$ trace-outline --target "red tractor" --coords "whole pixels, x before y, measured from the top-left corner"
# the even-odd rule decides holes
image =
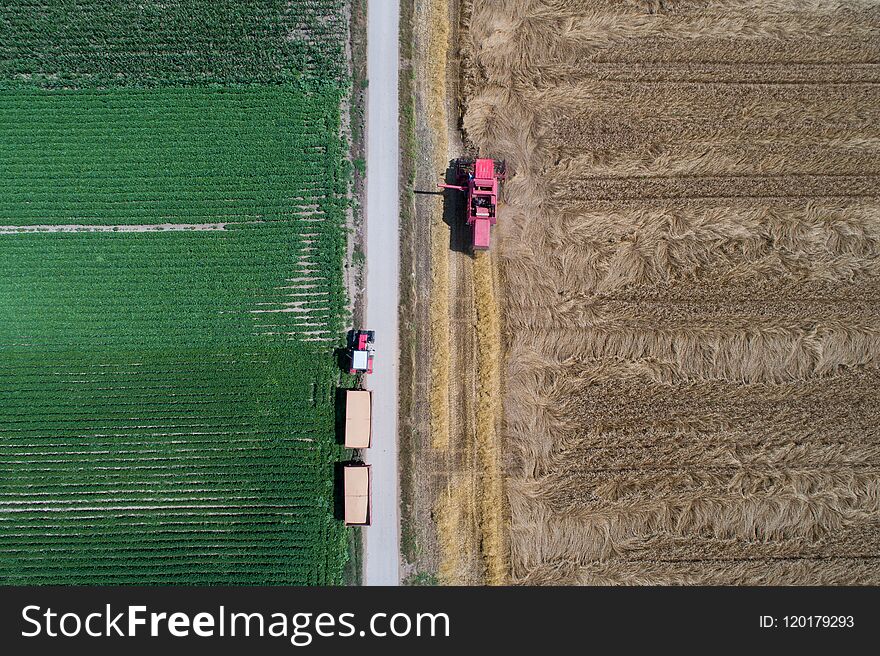
[[[475,159],[461,159],[457,161],[457,184],[438,184],[440,188],[457,190],[467,192],[467,224],[473,228],[473,239],[472,244],[474,250],[488,250],[490,243],[490,228],[497,222],[497,207],[500,184],[506,177],[506,166],[503,160],[498,161],[487,158]]]
[[[374,331],[360,330],[355,331],[351,331],[349,335],[349,374],[371,374],[373,371],[374,347]]]

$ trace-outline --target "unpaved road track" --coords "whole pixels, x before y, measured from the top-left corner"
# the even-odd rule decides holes
[[[375,0],[368,3],[368,89],[366,127],[367,136],[366,229],[366,328],[376,331],[376,355],[375,373],[368,377],[368,386],[373,392],[373,445],[366,453],[366,461],[372,465],[372,526],[365,530],[364,581],[365,585],[398,585],[400,581],[398,454],[398,309],[399,247],[398,52],[399,5],[395,0]]]
[[[474,294],[473,260],[470,247],[471,233],[464,221],[464,194],[449,191],[443,197],[421,194],[414,196],[412,235],[407,242],[415,262],[406,263],[417,296],[411,317],[424,340],[414,339],[410,357],[417,363],[428,362],[442,350],[430,344],[437,317],[432,314],[434,294],[442,293],[449,300],[444,335],[448,335],[448,399],[436,407],[448,415],[448,441],[436,440],[423,419],[432,413],[426,405],[439,403],[431,388],[437,383],[429,377],[433,367],[411,366],[403,384],[411,396],[403,429],[407,447],[403,455],[404,509],[404,557],[408,575],[431,574],[442,584],[482,584],[485,580],[479,549],[479,467],[476,437],[476,310]],[[451,160],[467,154],[458,126],[458,61],[448,52],[458,40],[458,0],[413,0],[412,55],[407,64],[413,66],[414,129],[418,151],[414,162],[415,190],[433,191]],[[424,267],[424,253],[431,250],[431,267]],[[444,246],[438,253],[431,243],[439,237]]]

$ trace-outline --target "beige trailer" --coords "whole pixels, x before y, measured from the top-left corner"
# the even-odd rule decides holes
[[[348,390],[346,394],[345,437],[344,443],[347,448],[368,448],[371,444],[371,392],[360,390]]]
[[[350,463],[344,466],[344,521],[347,526],[370,526],[371,472],[370,464]]]

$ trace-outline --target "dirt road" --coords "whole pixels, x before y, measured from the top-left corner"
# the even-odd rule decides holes
[[[398,131],[398,41],[399,11],[398,2],[383,1],[368,3],[368,57],[367,73],[369,82],[366,123],[367,142],[366,225],[366,327],[376,332],[376,370],[368,379],[368,386],[373,392],[373,447],[366,452],[366,461],[372,465],[372,526],[365,531],[364,580],[365,585],[399,585],[400,579],[398,456],[398,304],[399,254],[398,178],[399,170]]]
[[[477,348],[479,329],[485,322],[478,305],[471,230],[465,225],[465,197],[459,192],[447,192],[441,196],[428,194],[446,173],[448,182],[454,182],[454,173],[448,168],[451,160],[473,154],[462,141],[459,126],[459,69],[458,58],[459,2],[450,0],[413,0],[409,5],[403,51],[404,72],[411,72],[412,131],[410,151],[412,184],[418,192],[404,209],[414,216],[405,227],[404,280],[411,281],[403,309],[411,318],[411,325],[404,326],[406,359],[402,363],[402,491],[404,576],[411,582],[478,585],[497,581],[486,557],[487,546],[497,542],[486,537],[486,507],[493,504],[491,516],[498,516],[495,492],[487,494],[484,460],[496,451],[487,448],[486,412],[481,412],[481,400],[492,394],[480,386],[490,350]],[[483,300],[493,296],[483,288]],[[430,252],[430,266],[425,265]]]

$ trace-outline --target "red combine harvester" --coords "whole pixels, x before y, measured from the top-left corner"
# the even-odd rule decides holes
[[[486,158],[474,159],[461,159],[457,161],[457,184],[438,184],[440,188],[459,190],[467,193],[468,217],[467,222],[473,229],[473,250],[488,250],[490,243],[490,229],[497,221],[497,207],[500,183],[506,176],[506,162]]]
[[[374,349],[374,331],[361,330],[353,331],[349,334],[349,359],[350,363],[349,370],[349,374],[371,374],[373,371]]]

